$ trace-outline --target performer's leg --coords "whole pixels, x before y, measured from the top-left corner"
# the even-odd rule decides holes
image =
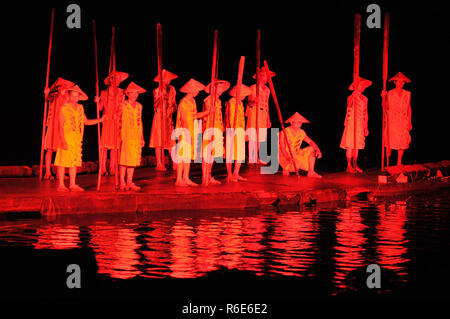
[[[402,165],[402,158],[404,154],[404,150],[398,150],[398,155],[397,164],[398,166]]]
[[[186,185],[191,186],[197,186],[199,185],[190,180],[189,176],[190,168],[190,161],[185,163],[184,164],[183,179],[186,184]]]
[[[114,175],[115,173],[117,158],[117,153],[118,155],[117,149],[111,149],[110,152],[110,175]]]
[[[57,191],[66,192],[70,191],[69,190],[64,184],[64,180],[65,168],[61,166],[59,166],[58,165],[57,170],[58,186]]]
[[[250,164],[256,164],[257,162],[257,158],[256,149],[257,149],[256,145],[256,141],[252,140],[249,140],[248,143],[249,161]]]
[[[241,163],[237,161],[236,160],[235,168],[233,176],[234,179],[238,181],[240,180],[244,181],[247,180],[247,179],[239,175],[239,171],[241,166]]]
[[[44,179],[53,179],[52,173],[51,170],[51,163],[53,152],[53,150],[47,148],[45,158],[45,163],[46,169]]]
[[[208,168],[208,164],[203,158],[202,163],[202,185],[204,186],[208,186],[209,179],[208,172],[209,166]]]
[[[347,167],[346,171],[351,173],[355,173],[355,169],[354,171],[352,160],[353,160],[353,150],[351,149],[347,149],[346,152],[347,163]]]
[[[312,152],[309,157],[308,162],[309,167],[308,168],[308,172],[307,176],[309,177],[322,178],[322,176],[315,172],[314,168],[315,166],[316,157],[314,152]]]
[[[227,160],[226,164],[227,172],[227,182],[231,182],[233,181],[232,166],[232,162],[228,162]]]
[[[353,156],[354,168],[357,172],[362,173],[363,171],[362,169],[357,166],[358,152],[359,152],[358,149],[354,149],[356,150],[353,150]]]
[[[142,188],[133,183],[133,177],[135,168],[133,167],[128,167],[127,170],[127,187],[132,190],[134,191],[138,191]]]
[[[76,177],[77,167],[70,167],[69,170],[70,185],[69,187],[71,191],[80,192],[80,191],[84,191],[84,189],[77,185],[76,182]]]
[[[177,176],[175,185],[178,186],[187,186],[183,178],[185,166],[184,164],[185,164],[182,159],[179,159],[179,161],[177,165]]]
[[[206,165],[209,165],[209,174],[210,178],[209,183],[214,184],[221,184],[221,182],[217,180],[213,177],[212,176],[212,169],[214,161],[211,163]]]
[[[121,165],[120,168],[120,190],[126,190],[125,176],[126,172],[126,166]]]
[[[108,151],[107,149],[103,147],[101,157],[102,155],[102,161],[101,166],[102,164],[101,170],[101,174],[107,174],[106,164],[107,160],[107,155]]]

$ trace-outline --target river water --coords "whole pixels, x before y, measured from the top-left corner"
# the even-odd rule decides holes
[[[450,202],[447,190],[439,193],[378,201],[357,200],[330,204],[320,204],[300,209],[285,209],[271,208],[258,210],[228,211],[163,212],[147,214],[123,214],[62,216],[49,218],[36,216],[4,217],[0,222],[0,251],[26,248],[35,252],[52,250],[59,251],[89,248],[94,252],[98,275],[108,279],[132,281],[141,278],[163,279],[172,278],[199,278],[219,270],[237,270],[256,275],[260,278],[310,278],[327,288],[327,294],[334,296],[367,289],[365,280],[369,274],[365,268],[370,264],[377,264],[393,289],[400,289],[411,294],[421,293],[413,290],[441,288],[435,285],[444,285],[449,282],[446,275],[448,268],[447,256],[450,251]],[[10,260],[5,260],[1,262],[7,265]]]

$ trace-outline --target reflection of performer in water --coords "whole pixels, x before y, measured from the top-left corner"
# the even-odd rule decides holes
[[[382,96],[387,96],[387,126],[388,152],[388,157],[390,154],[390,148],[398,151],[397,165],[402,165],[402,158],[405,150],[408,149],[411,141],[410,130],[412,129],[411,118],[411,92],[403,89],[404,84],[412,82],[400,72],[393,77],[388,81],[394,82],[396,87],[388,92],[384,91],[382,92]]]

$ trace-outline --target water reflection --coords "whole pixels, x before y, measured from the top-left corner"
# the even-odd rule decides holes
[[[0,246],[30,246],[36,249],[68,249],[88,246],[94,250],[99,272],[112,278],[128,279],[138,276],[156,278],[172,277],[179,278],[195,278],[221,268],[247,270],[262,276],[309,276],[321,278],[335,289],[347,289],[346,276],[352,271],[376,262],[405,280],[408,274],[408,265],[411,261],[408,252],[411,245],[406,224],[424,223],[423,217],[410,209],[416,207],[405,201],[387,203],[351,202],[331,207],[307,208],[301,211],[267,211],[201,214],[197,212],[173,214],[151,214],[143,216],[127,215],[94,217],[90,216],[62,217],[47,222],[45,218],[23,221],[0,221]],[[448,218],[436,219],[432,222],[441,224],[432,226],[449,230]],[[440,241],[438,236],[415,239],[433,245],[433,240]],[[436,205],[448,207],[448,202],[439,201],[426,204],[433,210]]]

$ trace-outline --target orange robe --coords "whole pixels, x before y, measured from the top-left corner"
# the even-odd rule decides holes
[[[279,141],[285,138],[283,132],[286,132],[287,141],[290,145],[291,151],[296,164],[297,169],[308,171],[309,167],[309,159],[311,155],[314,151],[313,147],[309,146],[304,148],[301,148],[302,143],[306,136],[305,130],[299,129],[294,135],[294,133],[291,127],[287,127],[282,133],[279,134]],[[295,168],[292,162],[290,155],[289,146],[284,142],[284,153],[280,148],[279,157],[279,162],[283,169],[290,172],[295,172]],[[287,158],[285,154],[288,154]]]
[[[258,128],[270,128],[271,126],[269,114],[269,104],[270,90],[265,84],[263,89],[259,91],[259,99],[258,122]],[[256,102],[256,83],[250,87],[252,92],[248,99],[248,103],[245,115],[247,118],[247,128],[256,128],[256,119],[257,115]],[[266,129],[263,134],[259,134],[259,141],[266,141]]]
[[[241,133],[244,134],[245,132],[245,127],[244,106],[242,101],[238,102],[236,108],[236,99],[237,98],[233,97],[226,102],[226,112],[227,128],[233,128],[235,131],[235,135],[238,128],[242,129]],[[229,143],[233,143],[233,148],[227,151],[227,156],[231,159],[238,161],[245,161],[245,136],[242,138],[238,138],[239,134],[234,136],[233,141],[227,141],[227,145]],[[236,124],[235,121],[235,115],[236,117]],[[228,152],[232,152],[229,155]],[[232,147],[231,146],[226,147]]]
[[[84,123],[85,115],[83,106],[80,104],[72,104],[66,103],[61,107],[60,114],[60,119],[63,130],[64,138],[67,144],[67,149],[58,148],[55,159],[54,165],[64,167],[81,167],[82,163],[82,143],[84,131]]]
[[[203,140],[202,156],[204,154],[205,150],[208,145],[212,146],[212,157],[223,157],[223,131],[224,129],[222,113],[222,106],[220,98],[216,98],[215,104],[214,119],[212,111],[207,117],[203,118],[203,128],[204,132],[208,129],[213,128],[213,126],[220,131],[220,135],[213,135],[212,134],[208,140]],[[203,103],[205,112],[212,109],[212,96],[210,95],[205,98]],[[214,134],[214,132],[209,133]]]
[[[138,167],[141,163],[141,157],[142,145],[144,141],[143,137],[142,114],[142,106],[138,101],[134,107],[126,100],[122,105],[121,132],[121,144],[119,164],[124,166],[133,167]]]
[[[387,92],[388,118],[388,131],[389,146],[391,149],[400,150],[408,149],[411,141],[410,131],[412,127],[411,122],[411,92],[402,89],[399,95],[395,89],[394,89]]]
[[[59,148],[67,148],[66,142],[63,137],[62,127],[60,123],[60,111],[61,107],[66,101],[66,96],[62,95],[58,92],[52,92],[49,96],[49,103],[47,117],[47,128],[44,143],[44,149],[56,150]]]
[[[176,92],[174,86],[169,86],[169,93],[164,95],[166,109],[165,110],[165,115],[166,117],[164,122],[165,130],[164,135],[161,134],[162,130],[161,120],[160,93],[159,87],[153,91],[154,101],[154,107],[155,111],[153,117],[151,133],[149,145],[150,148],[162,148],[164,142],[164,148],[169,150],[175,145],[175,141],[171,140],[171,135],[174,128],[173,124],[172,115],[177,108],[175,96],[176,96]]]
[[[347,109],[346,118],[344,123],[345,127],[341,141],[340,147],[344,149],[365,149],[365,130],[367,127],[367,123],[368,117],[367,108],[368,98],[361,94],[357,95],[354,93],[348,97],[347,102]],[[354,124],[356,115],[356,129],[355,131]],[[355,143],[355,133],[356,135],[356,146]]]
[[[121,105],[124,100],[124,94],[122,89],[117,88],[115,93],[113,88],[109,87],[108,89],[101,91],[100,102],[103,108],[104,119],[102,127],[102,135],[101,139],[103,147],[107,149],[118,149],[120,145],[120,129],[119,124],[121,116]]]
[[[194,137],[195,129],[195,123],[197,116],[197,106],[195,100],[192,98],[185,97],[179,102],[176,123],[176,128],[184,128],[189,132],[190,136],[183,134],[179,136],[177,151],[177,155],[179,159],[188,160],[195,160],[195,135]]]

